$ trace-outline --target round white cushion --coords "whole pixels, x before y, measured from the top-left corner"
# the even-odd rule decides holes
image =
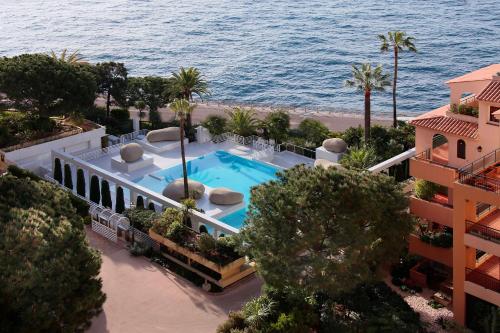
[[[176,201],[180,202],[180,200],[185,199],[184,192],[184,183],[183,178],[179,178],[168,184],[163,191],[162,194],[166,197]],[[203,184],[199,182],[192,180],[188,179],[188,185],[190,197],[196,200],[201,198],[205,192],[205,188]]]
[[[123,145],[120,149],[120,155],[123,161],[130,163],[134,162],[142,158],[144,152],[142,147],[139,144],[135,143],[128,143],[130,144]]]
[[[330,138],[332,139],[328,139],[324,140],[322,146],[328,151],[335,153],[344,153],[347,149],[347,145],[345,141],[339,138]]]
[[[209,199],[211,203],[219,205],[234,205],[243,202],[243,194],[226,188],[216,188],[211,191],[209,195]]]
[[[146,137],[147,141],[151,143],[155,142],[168,141],[180,141],[180,128],[178,127],[169,127],[167,128],[160,129],[156,130],[153,130],[147,133]]]

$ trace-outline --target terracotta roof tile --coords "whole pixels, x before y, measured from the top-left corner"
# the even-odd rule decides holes
[[[447,133],[470,138],[476,139],[478,134],[478,124],[450,117],[442,116],[435,116],[437,117],[424,118],[416,119],[410,122],[411,125],[432,129],[441,132]]]
[[[492,102],[500,103],[500,79],[496,79],[496,76],[488,85],[477,97],[478,100]]]

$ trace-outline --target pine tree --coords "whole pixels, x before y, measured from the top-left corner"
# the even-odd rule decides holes
[[[108,181],[104,180],[102,180],[101,185],[101,192],[102,204],[103,206],[108,208],[112,208],[112,202],[111,198],[110,189]]]
[[[99,180],[98,176],[95,175],[91,177],[90,192],[90,200],[95,203],[98,204],[100,204],[100,198],[101,200],[100,191]]]
[[[136,208],[140,209],[144,209],[145,208],[144,204],[144,200],[142,196],[138,196],[136,200]]]
[[[78,169],[77,172],[77,194],[83,197],[87,196],[86,195],[86,188],[84,172],[82,169]]]
[[[65,164],[64,169],[64,186],[71,190],[73,189],[73,185],[71,168],[69,164]]]
[[[60,183],[61,184],[63,183],[63,179],[62,172],[61,162],[59,158],[55,158],[54,165],[54,179]]]
[[[124,193],[122,187],[118,186],[116,192],[116,199],[115,210],[116,212],[122,214],[125,209]]]

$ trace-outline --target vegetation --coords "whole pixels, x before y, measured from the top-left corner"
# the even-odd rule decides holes
[[[63,178],[61,162],[59,158],[55,158],[54,163],[54,179],[60,183],[61,185],[63,182]]]
[[[418,198],[429,201],[430,200],[436,195],[441,187],[441,186],[432,182],[421,179],[417,179],[415,182],[414,187],[415,194]]]
[[[81,64],[85,63],[83,56],[79,53],[79,49],[69,54],[67,49],[63,49],[63,50],[59,56],[52,50],[49,55],[52,59],[70,64]]]
[[[127,88],[127,70],[123,63],[109,62],[105,62],[96,64],[95,68],[98,86],[97,92],[106,96],[106,116],[110,117],[111,96],[122,105],[125,105],[126,92]]]
[[[171,110],[175,113],[179,120],[180,128],[180,136],[181,154],[183,171],[184,189],[184,198],[190,198],[189,191],[187,173],[186,161],[185,157],[184,136],[184,124],[187,116],[193,112],[196,106],[197,105],[191,105],[187,100],[183,99],[176,99],[170,106]]]
[[[278,174],[278,180],[253,188],[248,218],[241,232],[241,240],[248,248],[248,253],[257,263],[260,273],[268,285],[278,288],[288,287],[309,292],[321,291],[334,296],[342,291],[349,291],[359,284],[373,280],[380,265],[397,258],[405,243],[405,239],[413,228],[413,220],[406,211],[407,201],[398,184],[391,177],[347,170],[340,172],[333,168],[326,169],[318,168],[310,169],[304,166],[298,166]]]
[[[72,176],[71,167],[69,164],[65,164],[64,169],[64,186],[71,190],[73,189],[73,185]]]
[[[109,183],[107,180],[102,180],[101,183],[101,197],[103,207],[112,208],[112,203],[110,190]]]
[[[432,245],[438,247],[447,248],[451,248],[453,245],[453,234],[449,231],[446,230],[442,232],[427,231],[421,234],[420,236],[420,240],[424,242]]]
[[[467,319],[467,326],[475,332],[487,333],[498,332],[500,328],[500,307],[496,306],[492,304],[467,294],[467,307],[466,305],[467,313],[466,317]]]
[[[210,115],[202,122],[202,126],[208,129],[208,130],[212,136],[216,135],[220,135],[226,132],[227,123],[227,119],[221,116],[215,115]]]
[[[255,134],[257,127],[257,121],[254,110],[250,109],[245,109],[240,107],[236,107],[226,113],[229,115],[228,130],[234,133],[246,137]]]
[[[469,105],[463,104],[459,104],[458,107],[455,103],[450,106],[450,112],[457,114],[460,114],[475,117],[477,118],[479,115],[479,111],[478,107],[476,107]]]
[[[100,190],[99,180],[98,176],[94,175],[91,177],[90,190],[90,200],[95,203],[98,204],[100,204],[101,197]]]
[[[362,169],[360,170],[366,169],[376,164],[377,158],[376,154],[372,148],[354,148],[349,151],[348,154],[344,155],[341,160],[341,163],[344,167],[352,169]]]
[[[84,332],[90,325],[90,319],[101,312],[105,297],[101,290],[102,282],[98,276],[101,263],[99,253],[89,247],[85,239],[82,219],[77,214],[68,193],[47,182],[28,177],[22,179],[11,175],[0,177],[0,264],[2,268],[0,275],[0,305],[2,309],[0,316],[0,332]]]
[[[364,63],[359,67],[355,65],[352,66],[352,74],[353,78],[345,82],[346,86],[357,88],[355,89],[364,93],[364,124],[365,122],[364,130],[365,142],[368,142],[370,138],[371,118],[371,95],[373,91],[384,91],[386,86],[390,86],[389,75],[384,73],[381,64],[372,69],[371,63]]]
[[[414,44],[414,38],[406,35],[406,33],[401,31],[394,31],[392,32],[388,32],[387,36],[383,35],[378,36],[381,42],[381,52],[388,52],[392,50],[394,57],[394,69],[392,87],[393,109],[393,127],[397,127],[398,123],[397,118],[396,95],[396,91],[398,70],[398,63],[399,53],[405,51],[418,52]]]
[[[124,215],[129,219],[131,226],[143,232],[147,233],[152,226],[154,221],[159,217],[159,214],[153,211],[142,208],[136,208],[132,209],[128,209],[124,211]]]
[[[83,197],[87,196],[86,195],[86,188],[84,172],[82,169],[78,169],[77,172],[77,194]]]
[[[144,200],[142,196],[138,196],[136,200],[136,208],[137,208],[141,209],[140,208],[144,209],[145,205],[144,207]]]
[[[265,128],[269,137],[275,141],[278,144],[287,138],[290,125],[290,117],[288,113],[284,111],[278,110],[280,111],[275,111],[268,113],[264,121]]]
[[[120,214],[124,212],[125,208],[124,192],[122,187],[120,186],[119,185],[116,189],[116,196],[115,207],[115,211]]]
[[[306,141],[311,142],[317,147],[321,145],[324,140],[330,137],[330,132],[328,128],[323,124],[317,120],[311,119],[305,119],[298,125],[298,130],[301,136],[305,138]]]

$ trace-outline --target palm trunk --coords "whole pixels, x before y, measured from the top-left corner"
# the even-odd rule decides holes
[[[110,105],[111,101],[110,103],[111,93],[109,89],[107,93],[106,108],[106,114],[109,119],[110,116]]]
[[[187,170],[185,157],[184,138],[184,117],[180,117],[180,135],[181,153],[183,170],[184,190],[184,196],[186,199],[189,198],[189,190],[188,183]]]
[[[396,87],[397,83],[398,63],[398,52],[397,48],[395,48],[394,53],[395,58],[394,59],[394,70],[393,85],[392,89],[393,105],[393,127],[396,128],[397,126],[397,117],[396,96]]]
[[[369,90],[365,90],[365,101],[364,99],[365,104],[365,108],[364,123],[365,123],[364,127],[365,145],[369,143],[368,142],[370,138],[371,116],[371,100],[370,102],[371,91]]]

